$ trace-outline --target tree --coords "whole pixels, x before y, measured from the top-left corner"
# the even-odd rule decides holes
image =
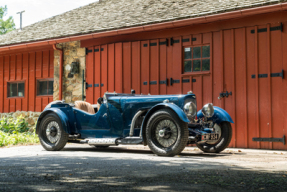
[[[13,17],[11,16],[6,20],[3,19],[3,18],[7,13],[7,5],[5,5],[5,7],[0,6],[0,35],[3,34],[4,34],[11,31],[15,29],[15,25]]]

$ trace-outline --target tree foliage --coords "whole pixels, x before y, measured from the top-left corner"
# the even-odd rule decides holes
[[[3,19],[4,15],[5,17],[7,13],[7,6],[6,4],[3,8],[1,5],[0,10],[0,35],[3,34],[4,34],[11,31],[15,29],[15,25],[13,17],[11,16],[6,20]]]

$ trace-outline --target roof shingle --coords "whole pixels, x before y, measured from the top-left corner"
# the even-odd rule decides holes
[[[28,26],[24,27],[22,31],[16,30],[4,35],[0,36],[0,46],[50,39],[98,32],[137,26],[167,21],[178,20],[206,15],[210,15],[218,13],[253,7],[279,3],[287,0],[103,0],[100,2],[96,2],[44,20]]]

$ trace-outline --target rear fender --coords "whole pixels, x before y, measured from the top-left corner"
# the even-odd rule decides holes
[[[146,114],[141,127],[142,137],[143,137],[144,145],[147,145],[146,138],[146,134],[145,130],[146,130],[147,123],[152,114],[157,111],[161,109],[170,109],[174,111],[182,121],[188,123],[189,121],[187,117],[181,108],[180,109],[177,105],[170,103],[160,103],[151,108]]]
[[[70,130],[68,130],[69,121],[67,116],[64,112],[57,108],[49,108],[45,110],[44,110],[39,117],[37,121],[36,128],[36,134],[40,133],[39,132],[39,129],[41,122],[44,117],[50,113],[52,113],[56,114],[59,118],[62,124],[62,126],[65,132],[69,134]]]
[[[219,124],[222,122],[226,121],[227,122],[234,123],[231,117],[230,116],[224,109],[214,106],[214,115],[210,118],[207,119],[210,120],[211,120],[216,123]],[[200,118],[204,117],[203,112],[202,114],[202,110],[200,110],[199,112],[198,110],[197,117]]]

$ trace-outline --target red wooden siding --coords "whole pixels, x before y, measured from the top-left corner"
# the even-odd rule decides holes
[[[0,95],[0,113],[6,112],[25,111],[37,111],[39,112],[43,110],[47,104],[53,100],[53,96],[36,96],[36,83],[37,79],[53,78],[54,74],[54,64],[53,66],[54,50],[44,50],[44,51],[20,53],[0,56],[0,89],[3,94]],[[20,97],[8,98],[7,87],[7,82],[24,82],[25,84],[24,97]]]
[[[100,88],[94,86],[87,89],[87,102],[95,102],[99,96],[103,95],[105,91],[130,93],[131,89],[135,89],[136,93],[151,94],[184,94],[191,90],[196,94],[198,110],[205,104],[211,102],[227,111],[235,122],[232,126],[234,136],[229,147],[255,148],[278,149],[287,149],[287,145],[281,143],[257,142],[251,140],[255,137],[272,137],[281,138],[287,134],[287,122],[286,113],[287,101],[285,97],[287,93],[287,80],[280,77],[271,77],[270,73],[279,73],[282,69],[287,72],[287,57],[284,53],[287,49],[287,23],[284,23],[284,30],[270,31],[270,27],[278,26],[278,23],[271,23],[266,25],[233,28],[221,30],[208,31],[208,26],[202,27],[205,32],[189,34],[180,30],[172,38],[177,42],[172,45],[160,43],[166,41],[165,37],[166,33],[162,33],[164,38],[151,36],[150,40],[145,39],[140,41],[128,41],[128,38],[124,38],[122,43],[111,43],[109,39],[105,40],[110,43],[87,48],[93,50],[104,48],[97,53],[87,55],[87,81],[92,78],[98,78],[96,83],[105,85]],[[210,44],[210,71],[183,73],[183,52],[185,47],[201,46]],[[220,92],[232,92],[231,96],[218,99]],[[258,78],[258,74],[268,74],[267,78]],[[10,68],[10,77],[14,78],[13,67]],[[101,73],[88,73],[93,67],[95,71],[101,71]],[[262,28],[268,28],[267,32],[256,32]],[[168,85],[161,83],[168,79]],[[171,77],[174,81],[173,85],[170,84]],[[16,60],[10,57],[12,63]],[[209,25],[214,29],[213,23]],[[4,75],[2,78],[9,78]],[[255,29],[255,33],[250,32]],[[257,78],[252,78],[253,74]]]

